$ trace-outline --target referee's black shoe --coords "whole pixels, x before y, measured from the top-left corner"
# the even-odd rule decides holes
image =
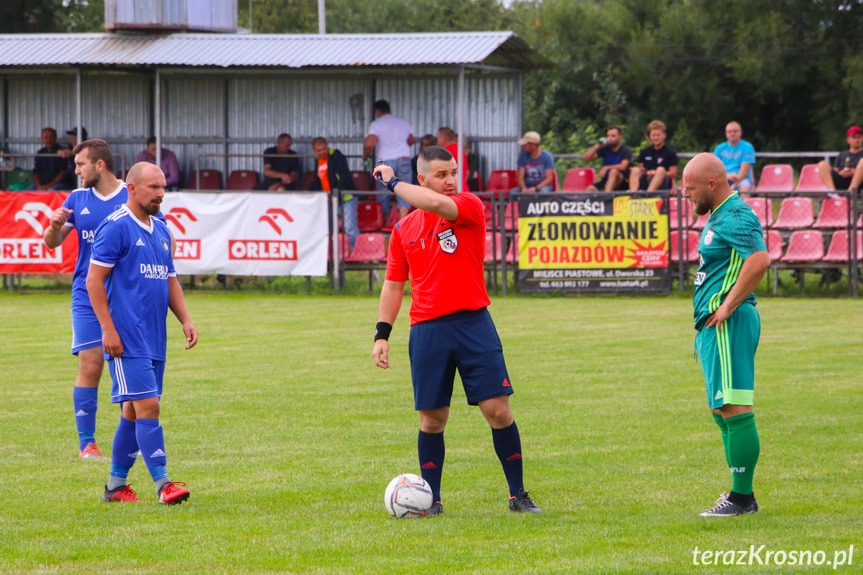
[[[428,517],[443,514],[443,507],[441,501],[436,501],[430,508],[423,517]]]
[[[539,509],[529,496],[529,492],[524,491],[524,489],[520,489],[519,494],[515,496],[510,495],[509,502],[509,507],[511,511],[518,512],[537,513],[541,513],[541,509]]]

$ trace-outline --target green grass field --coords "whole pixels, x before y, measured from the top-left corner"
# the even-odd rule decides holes
[[[511,402],[522,433],[526,484],[545,513],[534,517],[507,512],[505,483],[482,415],[457,391],[446,437],[448,449],[443,488],[445,516],[422,520],[391,520],[382,503],[386,483],[398,473],[419,471],[415,453],[417,425],[409,382],[407,301],[392,336],[391,370],[374,368],[370,355],[378,300],[371,297],[320,297],[192,293],[186,299],[202,338],[197,348],[184,352],[181,330],[171,317],[168,366],[162,414],[172,479],[188,482],[193,497],[181,507],[161,507],[141,459],[129,477],[145,504],[105,504],[99,501],[110,465],[79,461],[70,397],[77,364],[68,351],[72,335],[67,294],[0,294],[0,363],[3,406],[0,412],[0,573],[474,573],[478,574],[828,572],[833,566],[693,566],[693,549],[744,550],[762,545],[769,551],[823,551],[827,560],[854,545],[853,565],[839,567],[836,572],[859,572],[863,559],[863,506],[860,501],[863,443],[861,380],[863,361],[863,302],[846,299],[798,300],[761,298],[762,338],[757,360],[756,410],[762,445],[755,486],[762,511],[752,516],[706,521],[695,516],[731,485],[718,432],[707,409],[700,368],[694,360],[690,302],[682,297],[495,298],[492,307],[516,393]],[[109,403],[110,381],[105,370],[96,437],[107,455],[119,411]]]

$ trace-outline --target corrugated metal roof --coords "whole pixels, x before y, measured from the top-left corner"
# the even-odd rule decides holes
[[[139,35],[111,34],[68,34],[0,35],[0,66],[189,66],[212,67],[278,67],[297,68],[320,67],[455,65],[482,64],[513,67],[523,67],[539,64],[541,60],[514,32],[499,32],[469,32],[409,34],[330,35],[189,34]]]

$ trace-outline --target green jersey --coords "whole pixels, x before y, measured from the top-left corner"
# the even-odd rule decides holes
[[[709,315],[716,311],[723,302],[737,280],[744,261],[754,252],[766,250],[762,228],[755,213],[735,192],[713,210],[703,231],[698,246],[700,261],[694,284],[694,311],[695,329],[700,330]],[[751,292],[743,302],[755,305],[756,301],[754,296]]]

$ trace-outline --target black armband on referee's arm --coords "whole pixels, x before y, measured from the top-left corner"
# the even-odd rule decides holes
[[[384,184],[387,188],[389,191],[394,193],[394,188],[397,184],[401,182],[401,180],[400,180],[394,176],[394,177],[384,183]]]
[[[392,329],[392,325],[386,322],[378,322],[376,325],[374,341],[380,340],[378,339],[388,340]]]

